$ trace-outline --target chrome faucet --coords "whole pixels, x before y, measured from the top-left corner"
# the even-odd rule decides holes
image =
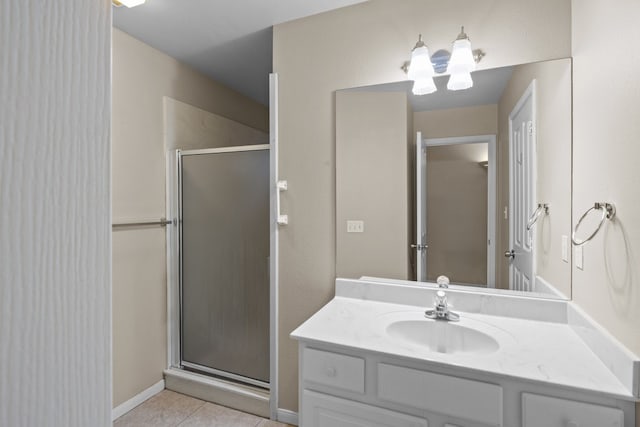
[[[425,317],[432,319],[441,320],[452,321],[456,321],[460,320],[460,315],[449,310],[449,303],[448,305],[446,294],[444,290],[441,289],[436,292],[436,297],[434,301],[434,309],[427,309],[425,312]]]

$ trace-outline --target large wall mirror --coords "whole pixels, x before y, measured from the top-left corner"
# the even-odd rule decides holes
[[[446,90],[447,75],[436,77],[437,93],[419,96],[412,95],[409,81],[336,91],[336,271],[338,277],[358,278],[364,276],[432,282],[440,275],[448,275],[451,284],[519,291],[552,297],[571,298],[571,239],[572,119],[571,58],[473,72],[473,88],[460,91]]]

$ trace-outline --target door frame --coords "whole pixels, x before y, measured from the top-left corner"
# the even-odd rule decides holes
[[[509,237],[509,251],[514,247],[514,220],[513,216],[514,206],[514,185],[512,181],[513,171],[513,164],[512,160],[513,148],[513,121],[515,117],[526,103],[531,100],[532,139],[533,151],[537,153],[537,102],[536,79],[533,79],[521,96],[509,115],[508,121],[509,135],[508,139],[509,185],[509,202],[508,215]],[[536,173],[537,169],[537,156],[533,157],[531,182],[532,188],[531,194],[533,195],[532,207],[537,195],[537,177]],[[532,267],[532,285],[535,289],[536,271],[536,265],[535,246],[534,249]],[[513,265],[510,261],[508,265],[509,273],[509,289],[513,289]]]
[[[472,136],[453,137],[437,138],[426,138],[421,141],[422,148],[434,146],[457,145],[461,144],[484,143],[488,144],[488,171],[487,181],[488,185],[487,206],[487,288],[495,288],[496,284],[495,280],[496,266],[496,194],[497,190],[496,185],[496,135],[476,135]],[[416,165],[417,169],[421,165]],[[419,202],[420,201],[416,201],[416,206]]]
[[[270,286],[270,390],[269,398],[270,417],[273,421],[282,418],[279,412],[279,371],[278,364],[279,352],[278,348],[279,336],[278,326],[279,320],[279,244],[278,205],[277,200],[279,196],[277,183],[279,179],[278,146],[279,135],[278,124],[279,115],[278,88],[278,73],[269,73],[269,134],[270,156],[270,175],[269,179],[270,197],[270,258],[269,262]]]

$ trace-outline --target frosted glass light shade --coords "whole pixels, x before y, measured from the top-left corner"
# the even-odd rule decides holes
[[[118,2],[125,6],[129,8],[133,7],[138,6],[145,3],[146,0],[118,0]]]
[[[435,92],[437,88],[432,76],[427,78],[419,79],[415,80],[413,85],[412,92],[415,95],[424,95],[429,94]]]
[[[468,89],[473,87],[473,81],[470,72],[463,73],[452,74],[449,79],[447,85],[447,89],[454,91]]]
[[[451,56],[447,70],[450,74],[469,73],[476,69],[476,63],[474,59],[470,41],[467,37],[463,39],[458,39],[454,41]]]
[[[432,78],[434,74],[434,70],[428,48],[423,44],[422,46],[414,48],[412,52],[410,64],[408,70],[408,79],[416,81],[419,80]]]

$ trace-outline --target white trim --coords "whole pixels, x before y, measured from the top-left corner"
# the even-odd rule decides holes
[[[278,385],[278,293],[279,274],[278,265],[279,255],[278,232],[278,213],[276,209],[276,199],[279,195],[277,186],[278,176],[278,79],[277,73],[270,73],[269,78],[270,106],[269,104],[270,134],[269,138],[270,148],[270,254],[269,264],[270,276],[270,419],[278,419],[278,394],[279,390]]]
[[[427,245],[426,237],[427,210],[426,179],[426,160],[426,150],[421,131],[417,131],[416,136],[415,169],[415,195],[416,193],[415,214],[416,221],[415,228],[416,232],[415,241],[416,245]],[[417,247],[415,252],[416,254],[416,280],[420,282],[427,282],[427,261],[428,253],[422,248]]]
[[[458,137],[431,138],[426,138],[423,140],[426,146],[441,146],[459,144],[482,143],[489,143],[492,139],[495,143],[495,135],[478,135]]]
[[[423,140],[422,145],[429,147],[461,144],[484,143],[488,144],[488,169],[487,222],[487,288],[495,288],[497,246],[496,237],[496,195],[497,191],[496,172],[496,135],[476,135],[474,136],[435,138],[428,138]]]
[[[180,151],[182,156],[196,155],[205,154],[214,154],[236,152],[253,151],[266,150],[270,149],[270,144],[260,144],[258,145],[253,145],[231,146],[216,148],[201,149],[183,150]]]
[[[277,409],[277,416],[276,420],[280,422],[285,423],[292,425],[299,426],[299,416],[297,412],[295,412],[283,409]]]
[[[114,421],[118,418],[130,411],[165,389],[165,383],[164,379],[163,379],[124,402],[116,407],[112,409],[112,421]]]

